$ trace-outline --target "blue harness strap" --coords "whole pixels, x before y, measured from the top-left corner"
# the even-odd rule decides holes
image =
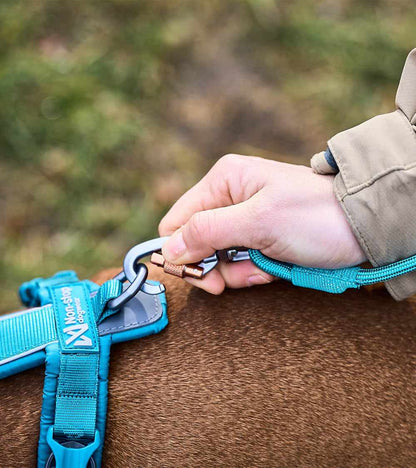
[[[32,308],[30,315],[25,311],[7,315],[0,322],[0,379],[12,373],[8,370],[11,364],[19,358],[19,366],[21,366],[23,358],[27,357],[29,362],[32,358],[37,347],[40,351],[47,344],[57,339],[54,314],[51,304],[42,307]],[[5,364],[9,364],[8,368]]]
[[[112,280],[106,283],[98,290],[97,295],[92,298],[86,285],[82,282],[51,286],[49,290],[56,321],[59,341],[60,355],[60,366],[56,396],[55,419],[53,429],[53,437],[70,440],[83,439],[90,442],[95,440],[97,403],[98,399],[98,378],[100,354],[98,331],[98,323],[107,301],[121,294],[122,286],[120,282]],[[48,442],[52,435],[50,431]]]
[[[112,279],[100,287],[90,281],[79,281],[74,272],[61,272],[48,279],[38,278],[22,285],[19,292],[23,302],[33,308],[0,317],[0,378],[13,374],[46,362],[38,453],[38,468],[91,468],[100,466],[105,429],[107,401],[107,387],[111,344],[160,332],[167,324],[166,300],[163,292],[156,297],[140,293],[117,311],[106,309],[108,300],[119,296],[122,291],[122,283]]]

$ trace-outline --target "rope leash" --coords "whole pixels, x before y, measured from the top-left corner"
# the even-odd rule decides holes
[[[305,267],[294,264],[282,262],[268,257],[258,250],[242,248],[231,248],[217,251],[212,255],[203,259],[200,263],[191,265],[175,265],[167,261],[156,249],[160,249],[168,237],[148,241],[154,249],[151,258],[151,262],[160,267],[167,273],[182,277],[189,276],[200,280],[215,267],[219,261],[234,262],[250,260],[260,269],[273,276],[289,281],[294,285],[323,291],[331,293],[341,293],[350,288],[357,289],[363,286],[387,281],[416,270],[416,255],[384,266],[372,268],[361,268],[357,266],[338,269],[326,269]],[[141,259],[140,246],[136,246],[126,255],[124,267],[125,271],[133,272],[138,259]],[[150,253],[147,248],[146,253]]]
[[[295,285],[298,286],[320,290],[332,293],[341,293],[350,288],[358,289],[362,286],[388,281],[394,278],[411,272],[416,269],[416,255],[410,257],[384,266],[373,268],[367,268],[353,267],[338,269],[330,269],[310,268],[282,262],[272,259],[262,254],[259,250],[249,249],[249,255],[252,262],[260,269],[273,276],[290,281]]]

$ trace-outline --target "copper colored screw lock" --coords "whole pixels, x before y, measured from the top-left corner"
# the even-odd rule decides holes
[[[183,278],[184,277],[190,277],[198,279],[202,279],[204,272],[203,268],[196,265],[176,265],[170,262],[166,261],[162,254],[157,252],[155,252],[151,255],[150,262],[158,266],[163,267],[163,269],[166,273]]]

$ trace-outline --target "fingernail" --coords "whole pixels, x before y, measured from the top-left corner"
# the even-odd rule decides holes
[[[255,274],[253,275],[248,277],[247,282],[249,287],[252,286],[264,284],[266,284],[270,282],[271,281],[260,274]]]
[[[163,251],[165,256],[167,260],[172,262],[176,261],[181,258],[186,251],[186,246],[184,241],[182,231],[178,231],[173,234],[163,247]]]

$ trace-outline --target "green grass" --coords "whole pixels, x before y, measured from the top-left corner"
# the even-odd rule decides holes
[[[291,2],[264,0],[194,2],[169,0],[40,1],[32,2],[2,0],[0,10],[0,311],[17,307],[16,288],[22,281],[72,267],[85,277],[104,267],[119,265],[126,250],[135,243],[156,235],[158,220],[179,195],[196,181],[222,153],[248,150],[271,157],[287,157],[304,164],[313,150],[320,149],[331,134],[393,107],[394,94],[406,54],[413,46],[416,17],[413,1],[321,1],[295,0]]]

